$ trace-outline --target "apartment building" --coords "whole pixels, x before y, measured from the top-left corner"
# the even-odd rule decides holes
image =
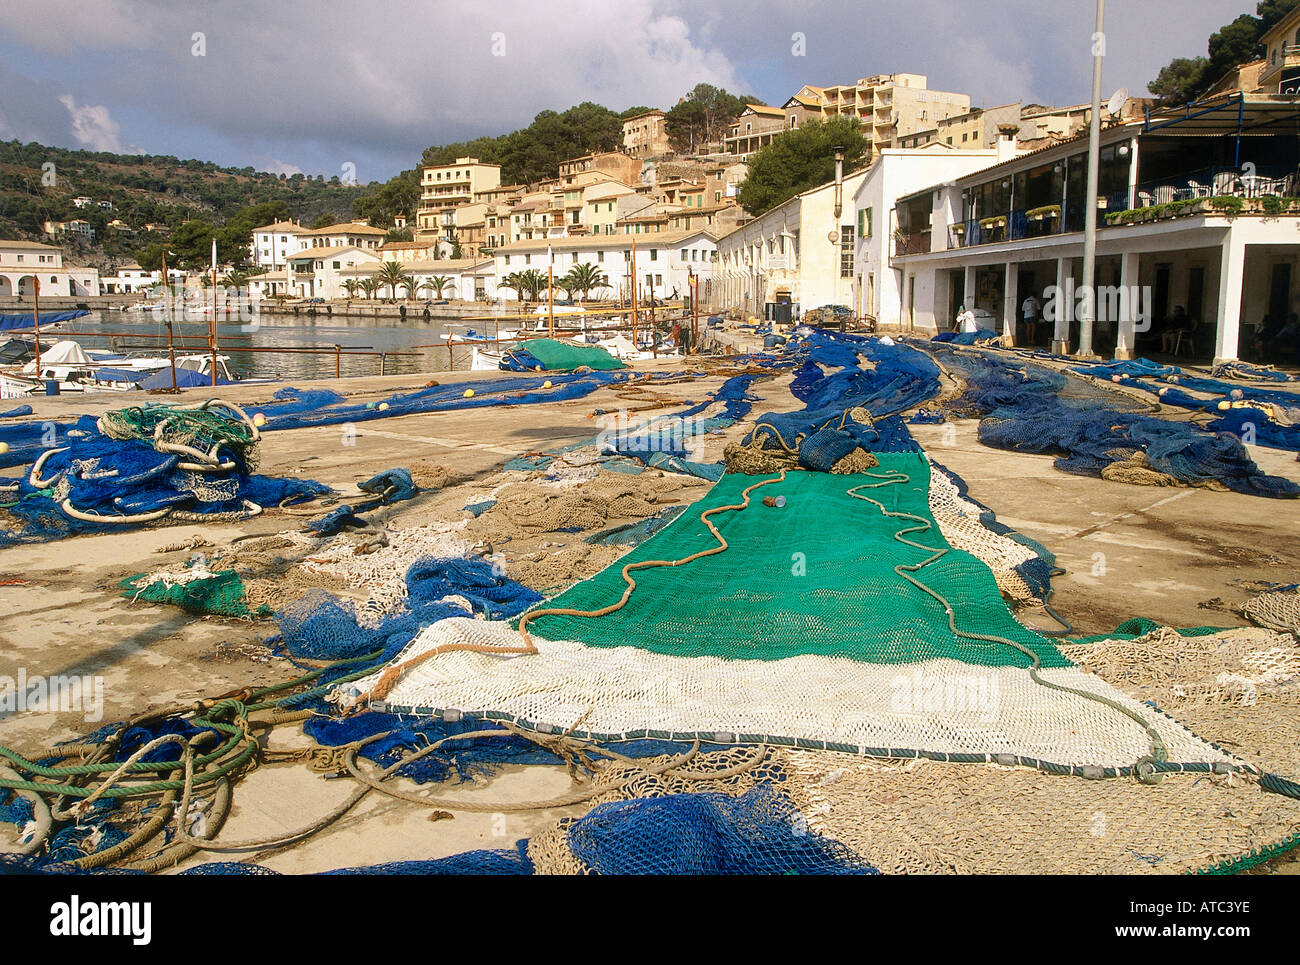
[[[43,295],[60,296],[93,295],[100,293],[99,273],[96,269],[65,265],[63,250],[58,247],[35,242],[0,240],[0,296],[18,296],[29,298],[34,294],[37,280]]]
[[[623,136],[622,141],[623,151],[631,157],[641,159],[658,156],[668,152],[669,146],[666,128],[666,115],[662,110],[654,109],[625,119],[622,126]]]
[[[1300,6],[1293,9],[1271,28],[1262,35],[1260,42],[1265,50],[1265,64],[1259,76],[1258,91],[1262,93],[1276,93],[1287,96],[1300,96]]]
[[[597,172],[605,174],[625,184],[634,185],[639,184],[642,164],[638,158],[631,157],[621,152],[600,152],[577,157],[561,163],[559,167],[559,179],[566,185],[573,183],[570,179],[587,172]]]
[[[742,160],[771,143],[774,138],[787,130],[786,113],[783,108],[750,103],[738,116],[724,140],[724,149],[726,153]]]
[[[426,166],[422,168],[421,185],[421,197],[417,213],[416,240],[423,240],[441,235],[446,225],[442,216],[461,206],[475,201],[478,194],[500,187],[500,165],[482,163],[476,157],[462,157],[451,164]]]

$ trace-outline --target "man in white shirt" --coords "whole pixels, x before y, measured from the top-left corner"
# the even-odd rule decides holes
[[[968,309],[963,305],[960,310],[956,320],[956,330],[962,333],[975,333],[978,329],[978,323],[974,312]]]
[[[1032,291],[1022,304],[1021,308],[1026,340],[1030,344],[1036,343],[1037,327],[1040,316],[1041,305],[1036,295]]]

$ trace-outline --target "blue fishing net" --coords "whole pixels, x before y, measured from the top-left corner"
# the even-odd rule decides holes
[[[719,793],[679,794],[600,805],[568,828],[568,846],[575,856],[596,874],[724,875],[743,874],[874,874],[879,872],[844,845],[808,832],[795,805],[766,782],[737,798]]]
[[[276,613],[284,647],[295,659],[338,660],[363,656],[378,651],[393,654],[411,640],[422,628],[447,617],[477,614],[496,620],[514,617],[543,598],[534,590],[496,574],[491,565],[480,559],[440,558],[427,557],[415,561],[404,576],[408,596],[406,609],[383,618],[376,627],[360,619],[355,605],[321,590],[313,590]],[[470,605],[469,611],[461,601],[443,601],[450,596],[460,597]]]
[[[1088,392],[1067,374],[989,354],[971,355],[947,351],[943,362],[966,381],[964,394],[944,405],[955,413],[982,417],[978,430],[978,441],[993,448],[1058,456],[1053,465],[1062,471],[1099,478],[1103,469],[1142,453],[1147,467],[1188,485],[1213,480],[1239,493],[1279,498],[1300,497],[1300,486],[1282,477],[1267,475],[1256,465],[1238,439],[1229,434],[1206,431],[1190,423],[1170,421],[1116,408],[1116,402]]]
[[[899,414],[939,394],[939,367],[924,354],[912,348],[858,336],[815,331],[800,338],[793,348],[805,359],[796,370],[789,390],[806,408],[784,413],[767,413],[756,419],[755,428],[741,443],[747,446],[755,444],[766,450],[798,451],[800,466],[824,472],[845,455],[859,448],[869,452],[919,451]]]
[[[329,493],[329,487],[316,481],[252,475],[242,453],[219,448],[218,453],[234,467],[205,473],[183,468],[183,456],[159,451],[143,441],[114,439],[95,431],[69,436],[62,444],[62,451],[51,451],[33,484],[30,472],[17,480],[16,491],[2,500],[10,522],[0,524],[0,545],[51,540],[84,533],[115,531],[134,522],[130,517],[166,511],[162,521],[193,515],[200,518],[242,518],[250,512],[249,502],[261,507],[274,506],[286,500]]]

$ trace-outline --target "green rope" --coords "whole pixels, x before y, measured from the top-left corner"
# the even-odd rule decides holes
[[[961,630],[956,625],[954,608],[950,602],[939,593],[911,575],[943,558],[949,551],[948,547],[936,548],[906,538],[907,534],[931,532],[934,528],[931,520],[906,512],[889,510],[879,501],[862,494],[858,490],[879,488],[911,482],[910,477],[899,470],[891,469],[884,473],[863,473],[881,482],[862,484],[846,491],[850,497],[871,503],[886,517],[913,521],[916,525],[906,526],[895,533],[893,538],[900,543],[931,554],[928,558],[916,564],[898,564],[893,568],[895,573],[934,599],[944,608],[949,628],[954,636],[1010,646],[1030,659],[1029,673],[1032,680],[1044,688],[1073,695],[1102,704],[1124,715],[1143,727],[1151,741],[1152,753],[1134,764],[1134,771],[1143,783],[1156,784],[1163,777],[1155,765],[1168,759],[1167,749],[1155,728],[1141,715],[1106,697],[1048,681],[1040,676],[1041,658],[1036,651],[1018,642],[1002,636]]]

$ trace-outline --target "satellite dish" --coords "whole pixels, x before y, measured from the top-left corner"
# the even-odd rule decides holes
[[[828,234],[828,241],[834,244],[838,243],[840,239],[840,233],[833,229]]]
[[[1128,87],[1120,87],[1111,97],[1107,104],[1107,112],[1113,116],[1118,115],[1122,110],[1130,95]]]

